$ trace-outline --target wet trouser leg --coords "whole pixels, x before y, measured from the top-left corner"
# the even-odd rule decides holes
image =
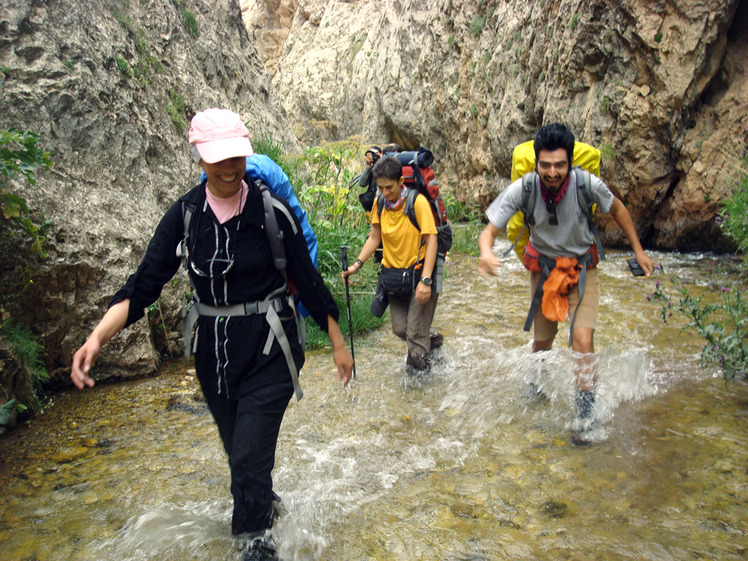
[[[206,400],[215,420],[227,454],[231,471],[231,490],[234,501],[232,521],[232,533],[237,534],[262,531],[272,526],[273,500],[271,472],[273,468],[278,434],[285,410],[293,393],[293,387],[289,376],[287,380],[272,382],[243,393],[238,400],[228,400],[203,384]]]
[[[419,304],[414,294],[409,298],[390,298],[390,314],[393,333],[407,342],[409,355],[419,360],[426,360],[431,351],[430,328],[433,320],[438,299],[438,295],[434,289],[430,300],[424,305]]]

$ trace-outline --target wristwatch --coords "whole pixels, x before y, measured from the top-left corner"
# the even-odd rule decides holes
[[[421,282],[425,285],[427,286],[431,286],[432,282],[432,279],[429,277],[422,277],[420,281]]]

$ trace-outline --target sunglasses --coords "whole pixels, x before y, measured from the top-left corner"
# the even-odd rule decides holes
[[[558,218],[556,212],[556,205],[548,200],[546,203],[546,209],[548,213],[552,215],[549,220],[549,224],[554,225],[558,225]]]
[[[234,266],[234,260],[233,256],[229,259],[224,259],[218,258],[207,261],[208,265],[208,272],[207,273],[196,266],[194,262],[190,262],[190,269],[198,276],[204,278],[214,279],[225,276]],[[213,272],[217,270],[219,272]]]

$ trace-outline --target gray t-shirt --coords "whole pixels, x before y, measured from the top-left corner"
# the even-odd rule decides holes
[[[548,212],[537,187],[536,200],[533,214],[536,225],[530,229],[530,240],[533,246],[538,252],[551,258],[579,256],[583,255],[595,241],[579,202],[575,174],[571,172],[571,178],[567,193],[555,209],[559,225],[553,225],[548,222],[553,214]],[[520,210],[522,199],[522,179],[518,179],[507,187],[491,204],[486,211],[486,215],[491,224],[500,229],[504,229],[513,215]],[[599,213],[609,213],[615,197],[601,179],[590,173],[590,193]]]

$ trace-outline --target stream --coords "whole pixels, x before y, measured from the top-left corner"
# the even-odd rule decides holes
[[[514,256],[504,257],[500,278],[485,280],[476,273],[475,258],[452,256],[434,323],[446,338],[430,376],[412,377],[405,373],[406,345],[391,334],[388,322],[356,342],[357,377],[344,389],[336,379],[330,351],[309,351],[301,380],[306,397],[291,402],[281,430],[273,479],[285,511],[273,528],[283,561],[702,560],[748,560],[748,384],[726,383],[717,369],[700,365],[701,340],[674,319],[670,326],[662,322],[659,304],[647,301],[656,279],[633,278],[626,266],[627,253],[611,251],[601,267],[601,303],[595,342],[597,357],[597,442],[585,447],[573,446],[569,439],[574,417],[574,357],[566,347],[568,323],[561,326],[554,349],[541,357],[530,353],[531,335],[522,331],[528,300],[527,274]],[[191,362],[180,360],[165,364],[159,377],[56,393],[43,413],[0,438],[0,557],[3,561],[92,560],[240,560],[239,543],[230,536],[231,501],[227,461],[210,415],[201,399]],[[712,292],[711,255],[655,253],[649,253],[667,272],[657,276],[669,288],[669,275],[678,274],[694,292]],[[539,384],[546,398],[527,399],[528,383]],[[734,282],[729,271],[719,281]]]

